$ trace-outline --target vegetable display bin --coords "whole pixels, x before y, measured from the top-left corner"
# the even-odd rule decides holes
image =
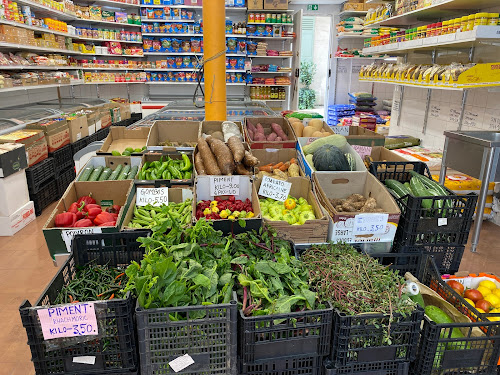
[[[57,183],[55,179],[51,179],[40,186],[38,192],[34,193],[29,192],[30,199],[34,204],[35,212],[36,216],[40,216],[43,210],[58,198],[58,194]]]
[[[407,375],[409,372],[410,362],[401,362],[401,363],[390,361],[385,361],[368,363],[354,364],[341,367],[334,367],[330,361],[326,360],[324,363],[324,370],[323,375]]]
[[[54,166],[56,177],[57,178],[62,171],[74,165],[72,145],[67,145],[49,154],[49,157],[53,158],[54,162]]]
[[[89,137],[84,137],[79,140],[71,144],[73,155],[75,154],[82,149],[86,147],[89,143]]]
[[[48,158],[26,169],[26,178],[28,186],[30,193],[37,193],[40,189],[42,184],[48,180],[53,179],[55,175],[54,162],[54,158]]]
[[[144,252],[136,238],[142,236],[147,236],[149,232],[130,232],[128,233],[100,234],[76,236],[73,241],[72,253],[33,306],[26,299],[20,307],[21,320],[26,331],[35,369],[37,375],[125,374],[134,374],[138,367],[138,360],[133,312],[135,303],[129,292],[123,299],[95,301],[95,309],[99,332],[99,336],[80,336],[76,338],[62,338],[50,340],[44,340],[43,334],[37,312],[43,306],[68,308],[69,304],[52,306],[62,287],[74,278],[77,268],[91,262],[102,265],[107,264],[114,267],[121,266],[126,267],[132,260],[141,261]],[[75,362],[77,357],[87,357],[94,360],[92,364]]]
[[[67,188],[75,178],[76,176],[75,167],[71,166],[66,169],[61,171],[60,172],[58,177],[56,180],[58,195],[56,195],[60,198],[64,193]]]
[[[239,375],[310,375],[322,375],[322,368],[323,358],[320,356],[288,356],[277,359],[273,359],[269,361],[263,361],[253,364],[243,364]]]
[[[110,127],[105,127],[107,128],[103,128],[97,131],[96,132],[97,136],[97,140],[100,141],[104,140],[107,136],[109,133]]]
[[[466,316],[472,317],[475,321],[469,322],[438,324],[425,317],[416,359],[411,366],[411,373],[420,375],[441,374],[496,374],[498,360],[500,352],[500,322],[484,320],[476,315],[473,310],[468,308],[468,304],[447,286],[442,279],[433,259],[428,257],[421,282],[436,292],[445,300],[450,303],[459,311]],[[464,337],[457,337],[453,334],[453,328],[458,328]]]
[[[237,309],[236,300],[231,303],[205,306],[190,306],[166,308],[146,309],[137,306],[136,313],[141,375],[152,375],[175,374],[174,370],[169,366],[169,362],[187,353],[195,362],[178,373],[182,374],[227,375],[236,374],[237,328]],[[179,319],[174,318],[179,315],[183,317]],[[200,314],[204,314],[204,318],[200,318]]]

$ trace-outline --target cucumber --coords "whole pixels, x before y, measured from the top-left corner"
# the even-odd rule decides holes
[[[441,325],[446,324],[450,324],[455,323],[446,313],[439,308],[428,304],[425,308],[425,314],[433,321],[437,324]],[[440,336],[441,338],[450,339],[463,338],[465,337],[460,330],[460,329],[456,327],[452,329],[451,336],[448,329],[442,329]],[[465,349],[469,349],[470,345],[465,345],[460,341],[450,342],[446,344],[447,350]]]
[[[92,173],[94,168],[92,166],[88,166],[84,168],[84,169],[80,175],[80,178],[79,176],[78,181],[88,181]]]
[[[104,169],[104,167],[102,166],[98,166],[100,167],[95,168],[90,176],[89,180],[87,181],[98,181],[98,179]]]
[[[432,195],[433,194],[429,193],[420,179],[416,177],[412,177],[410,181],[410,186],[412,191],[416,197],[428,197]],[[423,209],[428,209],[432,208],[433,202],[432,200],[428,199],[423,199],[421,204]]]
[[[418,178],[427,188],[432,188],[436,190],[440,195],[447,196],[449,195],[449,193],[444,187],[433,180],[426,177],[411,170],[410,174],[414,177]]]
[[[409,182],[405,182],[404,185],[409,191],[411,191],[411,187]]]
[[[112,173],[112,169],[108,167],[104,169],[99,178],[99,181],[109,180],[108,179]]]
[[[137,175],[139,169],[138,166],[133,166],[130,170],[130,172],[128,176],[129,179],[135,179]]]
[[[122,170],[117,179],[118,180],[125,180],[128,176],[129,173],[131,169],[130,165],[126,165]]]
[[[408,189],[401,183],[398,181],[391,179],[386,179],[384,182],[386,186],[387,186],[391,189],[396,193],[398,197],[402,197],[409,194],[413,193]]]
[[[422,296],[421,293],[416,294],[418,295],[410,295],[409,298],[415,302],[423,308],[425,308],[425,304]]]
[[[119,164],[112,173],[109,178],[109,180],[117,180],[117,179],[123,168],[123,165]]]

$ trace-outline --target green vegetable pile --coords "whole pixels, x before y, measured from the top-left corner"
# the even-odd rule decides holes
[[[98,181],[115,180],[119,180],[134,179],[138,172],[138,166],[123,165],[119,164],[114,170],[108,167],[99,166],[95,168],[92,166],[86,166],[79,177],[77,181]]]
[[[287,118],[293,117],[302,120],[306,118],[323,118],[323,116],[318,113],[314,112],[294,112],[286,115]]]
[[[119,151],[113,150],[112,153],[113,156],[131,156],[131,154],[136,153],[140,153],[144,152],[147,148],[148,147],[144,146],[141,148],[137,148],[127,147],[121,154]]]
[[[190,157],[184,153],[181,153],[183,159],[173,159],[168,156],[161,156],[159,161],[145,162],[137,177],[140,180],[157,180],[161,179],[168,180],[174,179],[175,180],[188,180],[192,178],[193,168]]]
[[[188,199],[181,203],[169,203],[168,205],[154,206],[148,205],[141,207],[134,206],[134,215],[131,221],[125,226],[132,228],[151,228],[161,227],[166,221],[170,227],[174,221],[179,222],[183,227],[191,222],[192,214],[192,199]]]

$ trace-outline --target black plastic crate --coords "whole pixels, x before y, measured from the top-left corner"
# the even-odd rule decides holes
[[[327,308],[320,310],[303,311],[279,314],[245,317],[240,309],[238,318],[239,334],[239,356],[243,364],[254,364],[258,361],[274,361],[289,356],[323,356],[329,353],[331,341],[332,321],[333,309],[329,303]]]
[[[83,137],[83,138],[71,144],[73,155],[75,154],[82,149],[86,147],[89,143],[89,137]]]
[[[427,256],[421,253],[370,253],[369,255],[377,260],[380,264],[388,266],[393,270],[397,271],[404,278],[405,273],[409,272],[418,279],[420,279],[423,272],[424,261]]]
[[[30,198],[34,204],[35,212],[36,216],[40,216],[43,210],[53,202],[58,199],[58,193],[57,184],[56,180],[52,177],[52,179],[46,182],[39,188],[38,192],[34,193],[29,192]]]
[[[103,128],[95,132],[97,133],[94,134],[97,134],[97,140],[100,141],[105,139],[109,133],[109,131],[110,127],[105,127],[107,128]]]
[[[370,164],[370,171],[379,181],[383,182],[387,179],[393,179],[402,183],[409,182],[412,176],[409,172],[414,171],[427,177],[431,179],[431,175],[426,163],[422,162],[395,162],[379,161],[375,161]]]
[[[56,178],[61,171],[65,170],[71,166],[74,166],[73,151],[70,143],[48,155],[53,158],[54,162],[54,166]]]
[[[142,119],[142,113],[131,113],[131,119],[133,122],[134,123]]]
[[[407,375],[409,372],[410,362],[395,362],[391,361],[385,362],[376,362],[360,364],[353,364],[342,367],[334,367],[331,362],[327,360],[324,364],[324,375],[395,375]]]
[[[136,308],[136,314],[141,374],[148,375],[175,374],[167,363],[185,354],[189,354],[195,363],[178,373],[184,374],[223,375],[232,375],[236,373],[237,365],[237,305],[235,300],[230,303],[205,306],[191,306],[151,309]],[[171,319],[171,314],[182,314],[185,319],[181,320]],[[200,312],[205,312],[205,318],[198,318]]]
[[[321,356],[291,356],[286,358],[275,359],[268,361],[260,361],[259,363],[249,364],[243,364],[239,375],[321,375],[322,371],[322,365],[323,361]]]
[[[89,139],[88,144],[90,144],[99,140],[98,137],[99,137],[97,133],[98,132],[94,132],[94,134],[93,134],[88,137]]]
[[[48,180],[55,178],[54,159],[52,158],[47,158],[42,161],[26,169],[26,176],[28,187],[30,193],[37,193],[40,189],[41,185]]]
[[[430,245],[418,246],[403,246],[396,249],[401,253],[406,253],[419,254],[432,255],[440,273],[443,274],[455,274],[459,269],[465,248],[465,245],[438,245],[428,244]]]
[[[32,355],[32,359],[37,375],[48,374],[54,375],[113,374],[134,374],[138,367],[138,360],[133,313],[135,302],[129,293],[125,298],[102,301],[95,301],[96,316],[99,327],[100,336],[81,342],[72,338],[58,339],[64,340],[64,344],[58,347],[50,346],[52,340],[44,341],[37,313],[36,307],[50,305],[56,298],[63,285],[68,283],[74,276],[77,267],[89,262],[114,266],[127,266],[133,260],[138,260],[142,258],[143,251],[137,241],[137,237],[147,235],[148,232],[94,234],[76,236],[73,241],[72,252],[69,257],[37,301],[34,308],[26,299],[20,307],[20,313],[23,325],[26,330]],[[95,365],[73,363],[73,358],[79,356],[95,356]]]
[[[497,369],[497,364],[500,352],[500,322],[496,321],[483,320],[467,307],[468,305],[463,301],[444,283],[433,259],[429,257],[426,262],[423,274],[422,283],[431,288],[465,315],[473,318],[475,322],[444,324],[437,324],[424,316],[422,332],[416,359],[411,365],[410,373],[419,375],[442,374],[494,374]],[[465,337],[455,338],[451,337],[453,328],[459,328]]]
[[[65,170],[61,171],[57,179],[56,179],[58,194],[59,199],[64,193],[67,187],[73,182],[76,177],[76,173],[75,168],[73,165]]]

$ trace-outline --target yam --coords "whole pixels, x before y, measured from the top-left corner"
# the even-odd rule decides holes
[[[313,134],[317,131],[314,127],[308,126],[306,126],[303,130],[303,137],[308,137],[306,138],[312,137]]]
[[[299,121],[295,121],[291,123],[292,128],[293,127],[296,137],[302,137],[303,132],[304,128],[303,123]]]
[[[257,132],[256,134],[255,132],[254,138],[253,140],[257,142],[262,141],[266,141],[266,139],[265,135],[259,132]]]
[[[227,144],[233,155],[233,158],[236,163],[241,163],[245,155],[245,150],[243,144],[241,140],[238,136],[233,136],[228,139]]]
[[[250,171],[247,170],[243,164],[239,163],[237,163],[235,168],[236,174],[241,175],[249,175],[251,174]]]
[[[313,119],[309,121],[308,126],[310,126],[314,128],[318,131],[321,131],[323,128],[323,121],[319,119]]]
[[[268,135],[266,140],[269,141],[275,141],[277,137],[277,134],[274,132],[272,132],[269,136]]]
[[[206,173],[204,165],[203,160],[199,151],[198,149],[198,151],[195,155],[195,167],[198,174],[199,175],[206,175]]]
[[[209,134],[213,137],[222,141],[224,141],[224,136],[222,132],[220,131],[215,131],[211,134]]]
[[[236,136],[240,138],[241,140],[242,136],[240,129],[234,122],[228,121],[224,121],[222,124],[222,131],[224,135],[224,137],[223,141],[226,142],[232,136]]]
[[[215,156],[217,164],[220,170],[223,175],[230,175],[234,172],[235,168],[234,160],[231,151],[227,145],[223,142],[217,139],[209,136],[206,140]]]
[[[243,164],[247,167],[252,167],[256,166],[259,162],[259,160],[248,151],[245,151],[244,159],[243,160]]]
[[[273,131],[277,134],[277,136],[281,138],[282,140],[287,141],[288,139],[287,135],[284,132],[282,128],[279,124],[275,123],[271,123],[271,127]]]
[[[344,201],[345,200],[334,198],[336,199],[330,199],[330,202],[333,206],[338,207],[336,206],[341,206]]]
[[[208,175],[222,175],[221,171],[218,166],[217,161],[208,144],[206,140],[202,136],[198,140],[198,150],[201,156],[205,170]]]

